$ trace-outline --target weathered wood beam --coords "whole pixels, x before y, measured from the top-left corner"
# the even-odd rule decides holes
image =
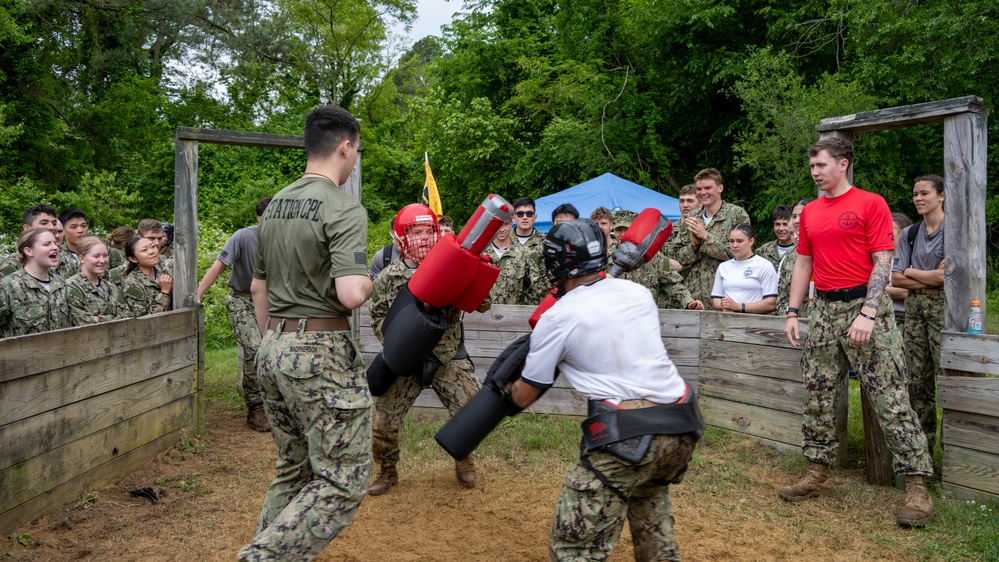
[[[304,138],[300,136],[228,130],[194,128],[190,127],[181,127],[177,129],[176,137],[177,141],[190,141],[243,146],[282,148],[293,148],[304,149]]]
[[[198,235],[197,198],[198,164],[198,141],[182,140],[178,134],[175,143],[175,174],[174,239],[175,257],[173,275],[173,310],[196,307]]]
[[[879,131],[906,127],[921,124],[943,122],[946,118],[964,114],[988,115],[982,99],[976,96],[966,96],[951,99],[863,112],[855,114],[823,119],[815,129],[819,132],[841,131],[854,133]]]

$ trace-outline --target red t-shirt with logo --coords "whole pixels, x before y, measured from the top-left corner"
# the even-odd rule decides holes
[[[822,196],[805,206],[800,216],[798,254],[813,256],[813,269],[816,289],[824,291],[854,287],[868,283],[873,266],[871,253],[895,249],[894,231],[889,207],[881,196],[853,187],[844,194],[833,198]]]

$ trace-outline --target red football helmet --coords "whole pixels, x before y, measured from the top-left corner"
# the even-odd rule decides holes
[[[411,204],[402,208],[395,217],[392,238],[398,246],[402,257],[420,263],[441,237],[439,224],[435,214],[429,207],[421,204]]]

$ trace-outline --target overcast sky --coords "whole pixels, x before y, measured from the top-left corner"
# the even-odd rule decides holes
[[[417,7],[418,20],[413,24],[411,31],[405,35],[409,38],[404,42],[407,48],[420,39],[429,35],[441,36],[441,26],[451,23],[452,15],[456,12],[461,10],[462,0],[418,0]],[[399,34],[404,34],[403,28],[399,27],[394,30]]]

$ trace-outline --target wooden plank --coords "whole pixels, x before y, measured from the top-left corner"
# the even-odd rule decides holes
[[[784,333],[785,319],[781,317],[762,315],[721,313],[712,311],[703,313],[700,334],[700,339],[744,343],[759,346],[773,346],[797,351],[799,358],[801,352],[800,348],[794,348],[788,341]],[[808,320],[800,320],[799,325],[803,338],[807,334]]]
[[[975,96],[966,96],[957,98],[863,112],[855,114],[823,119],[815,129],[820,132],[843,131],[857,133],[887,130],[943,121],[949,117],[969,113],[983,116],[986,112],[982,99]]]
[[[72,480],[13,509],[0,513],[0,534],[9,534],[16,530],[18,526],[62,508],[65,504],[75,501],[81,493],[95,489],[120,479],[124,476],[140,468],[162,451],[169,449],[185,435],[192,435],[195,428],[193,424],[162,437],[94,469],[78,476]]]
[[[0,512],[9,510],[70,480],[74,477],[106,463],[118,457],[196,421],[196,397],[192,395],[136,416],[0,471]]]
[[[993,411],[992,415],[984,415],[948,410],[943,411],[942,432],[945,450],[951,444],[965,448],[992,454],[999,455],[999,416],[999,407]]]
[[[801,381],[790,381],[706,367],[701,367],[699,374],[699,395],[709,396],[735,402],[739,402],[802,416],[802,397],[803,385]]]
[[[205,328],[205,311],[203,306],[199,304],[198,309],[197,368],[197,381],[198,397],[196,419],[197,434],[202,436],[205,432],[205,414],[207,395],[205,380],[205,339],[206,335]]]
[[[174,236],[175,259],[173,265],[173,310],[197,307],[197,258],[198,244],[197,237],[198,145],[197,141],[183,140],[178,136],[175,141],[175,147]]]
[[[991,494],[970,488],[949,483],[944,481],[941,484],[942,489],[948,498],[954,498],[962,500],[991,501],[995,501],[999,500],[999,495]]]
[[[970,300],[981,300],[982,314],[986,315],[986,300],[987,246],[985,209],[987,180],[987,117],[983,111],[951,117],[944,122],[944,173],[947,202],[944,224],[947,233],[944,250],[947,257],[944,282],[944,289],[948,297],[945,304],[945,330],[966,332]]]
[[[196,392],[196,373],[192,366],[166,374],[79,402],[0,427],[0,448],[3,452],[0,462],[0,469],[6,468],[137,415]]]
[[[706,424],[749,435],[768,439],[793,446],[800,447],[802,440],[802,415],[789,413],[702,395],[698,400]]]
[[[945,369],[995,375],[999,375],[999,336],[993,335],[975,335],[949,331],[941,333],[941,366]]]
[[[663,339],[676,338],[700,338],[700,326],[705,313],[700,311],[672,309],[660,309],[660,327]]]
[[[194,365],[197,360],[197,341],[193,336],[183,339],[86,362],[0,384],[0,400],[4,405],[0,410],[0,426],[86,399],[185,367]]]
[[[999,495],[999,455],[976,451],[953,445],[949,445],[944,449],[943,462],[943,481],[994,495]]]
[[[700,363],[701,369],[706,367],[801,382],[803,378],[800,363],[801,352],[793,348],[787,348],[714,340],[701,340]]]
[[[268,148],[291,148],[304,149],[304,137],[295,135],[274,134],[266,133],[218,129],[208,129],[188,127],[178,127],[175,138],[179,141],[195,141],[216,144],[259,147]]]
[[[152,345],[195,336],[197,324],[194,311],[176,311],[155,314],[134,319],[127,319],[12,338],[0,339],[0,383],[109,356],[144,348]]]
[[[889,449],[884,433],[881,428],[876,411],[865,388],[861,384],[861,403],[864,437],[864,446],[866,477],[868,484],[882,486],[893,486],[896,481],[893,466],[893,456]]]
[[[970,377],[938,377],[937,382],[938,402],[940,407],[945,410],[953,410],[990,416],[994,416],[999,410],[999,379]]]

